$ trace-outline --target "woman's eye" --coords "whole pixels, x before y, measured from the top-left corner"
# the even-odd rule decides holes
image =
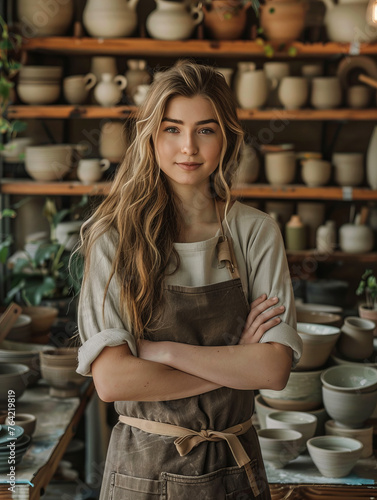
[[[208,135],[214,133],[214,131],[213,130],[209,128],[204,128],[206,129],[202,129],[198,132],[201,134]]]
[[[178,131],[179,130],[175,127],[168,127],[164,129],[165,132],[172,133],[177,133]]]

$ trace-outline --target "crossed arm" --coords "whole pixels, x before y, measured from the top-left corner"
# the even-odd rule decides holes
[[[139,357],[132,356],[128,346],[106,347],[92,364],[92,375],[100,398],[109,402],[118,400],[153,401],[172,400],[201,394],[225,386],[237,389],[253,389],[268,388],[280,391],[285,385],[289,376],[292,360],[292,352],[289,347],[276,343],[258,343],[265,332],[280,322],[279,315],[283,313],[284,306],[276,307],[278,300],[273,298],[267,299],[266,295],[262,295],[251,304],[250,311],[238,345],[232,346],[195,346],[173,342],[154,342],[142,341],[139,350]]]

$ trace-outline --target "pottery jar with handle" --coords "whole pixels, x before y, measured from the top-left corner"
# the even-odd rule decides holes
[[[106,107],[110,107],[117,104],[121,100],[122,94],[122,90],[126,88],[127,84],[127,78],[121,75],[117,75],[114,79],[110,73],[104,73],[102,76],[102,80],[97,84],[94,90],[94,96],[97,102],[101,105]]]
[[[137,18],[136,7],[139,0],[87,0],[83,13],[83,24],[90,36],[101,38],[113,38],[130,36],[135,30],[137,26]]]
[[[162,0],[155,0],[157,5],[156,9],[149,14],[146,21],[146,27],[149,34],[152,38],[163,40],[184,40],[190,38],[194,29],[203,19],[203,13],[202,9],[191,4],[186,5],[185,2]],[[188,5],[190,12],[187,10]]]
[[[77,176],[84,184],[88,184],[92,182],[95,182],[101,179],[102,175],[110,166],[110,160],[103,158],[105,159],[81,159],[79,162],[77,172]]]
[[[96,77],[93,73],[89,73],[86,75],[78,75],[66,77],[63,81],[63,88],[64,96],[67,102],[71,104],[81,104],[85,102],[87,98],[89,90],[94,87],[97,81]]]

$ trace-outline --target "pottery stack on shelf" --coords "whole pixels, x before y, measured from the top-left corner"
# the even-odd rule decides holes
[[[50,385],[50,395],[61,398],[78,396],[80,393],[80,387],[85,381],[85,377],[76,373],[77,363],[77,358],[78,348],[55,348],[49,349],[40,353],[40,361],[42,378]]]
[[[40,376],[39,352],[47,349],[47,346],[39,346],[34,344],[21,342],[16,342],[8,340],[4,340],[0,345],[0,363],[22,364],[27,366],[30,370],[25,376],[25,381],[27,382],[27,386],[32,386],[39,380]]]
[[[61,90],[61,81],[63,69],[59,66],[30,66],[21,66],[17,87],[16,87],[18,96],[23,103],[34,105],[38,105],[51,104],[57,101],[59,98]]]
[[[10,457],[11,443],[13,443],[12,454],[12,458],[15,462],[11,465],[19,465],[21,462],[23,457],[30,445],[31,437],[25,433],[23,428],[17,425],[12,425],[12,427],[8,427],[8,425],[0,425],[0,473],[9,473],[10,469],[10,463],[9,461]]]
[[[279,469],[285,467],[290,462],[299,456],[303,437],[301,433],[295,430],[282,428],[265,428],[257,431],[262,455],[264,461],[269,463],[270,466],[275,469]]]

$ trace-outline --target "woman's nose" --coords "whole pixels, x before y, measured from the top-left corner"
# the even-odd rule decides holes
[[[198,151],[198,147],[196,143],[195,138],[190,134],[188,134],[183,137],[183,141],[181,147],[181,152],[189,156],[196,154]]]

